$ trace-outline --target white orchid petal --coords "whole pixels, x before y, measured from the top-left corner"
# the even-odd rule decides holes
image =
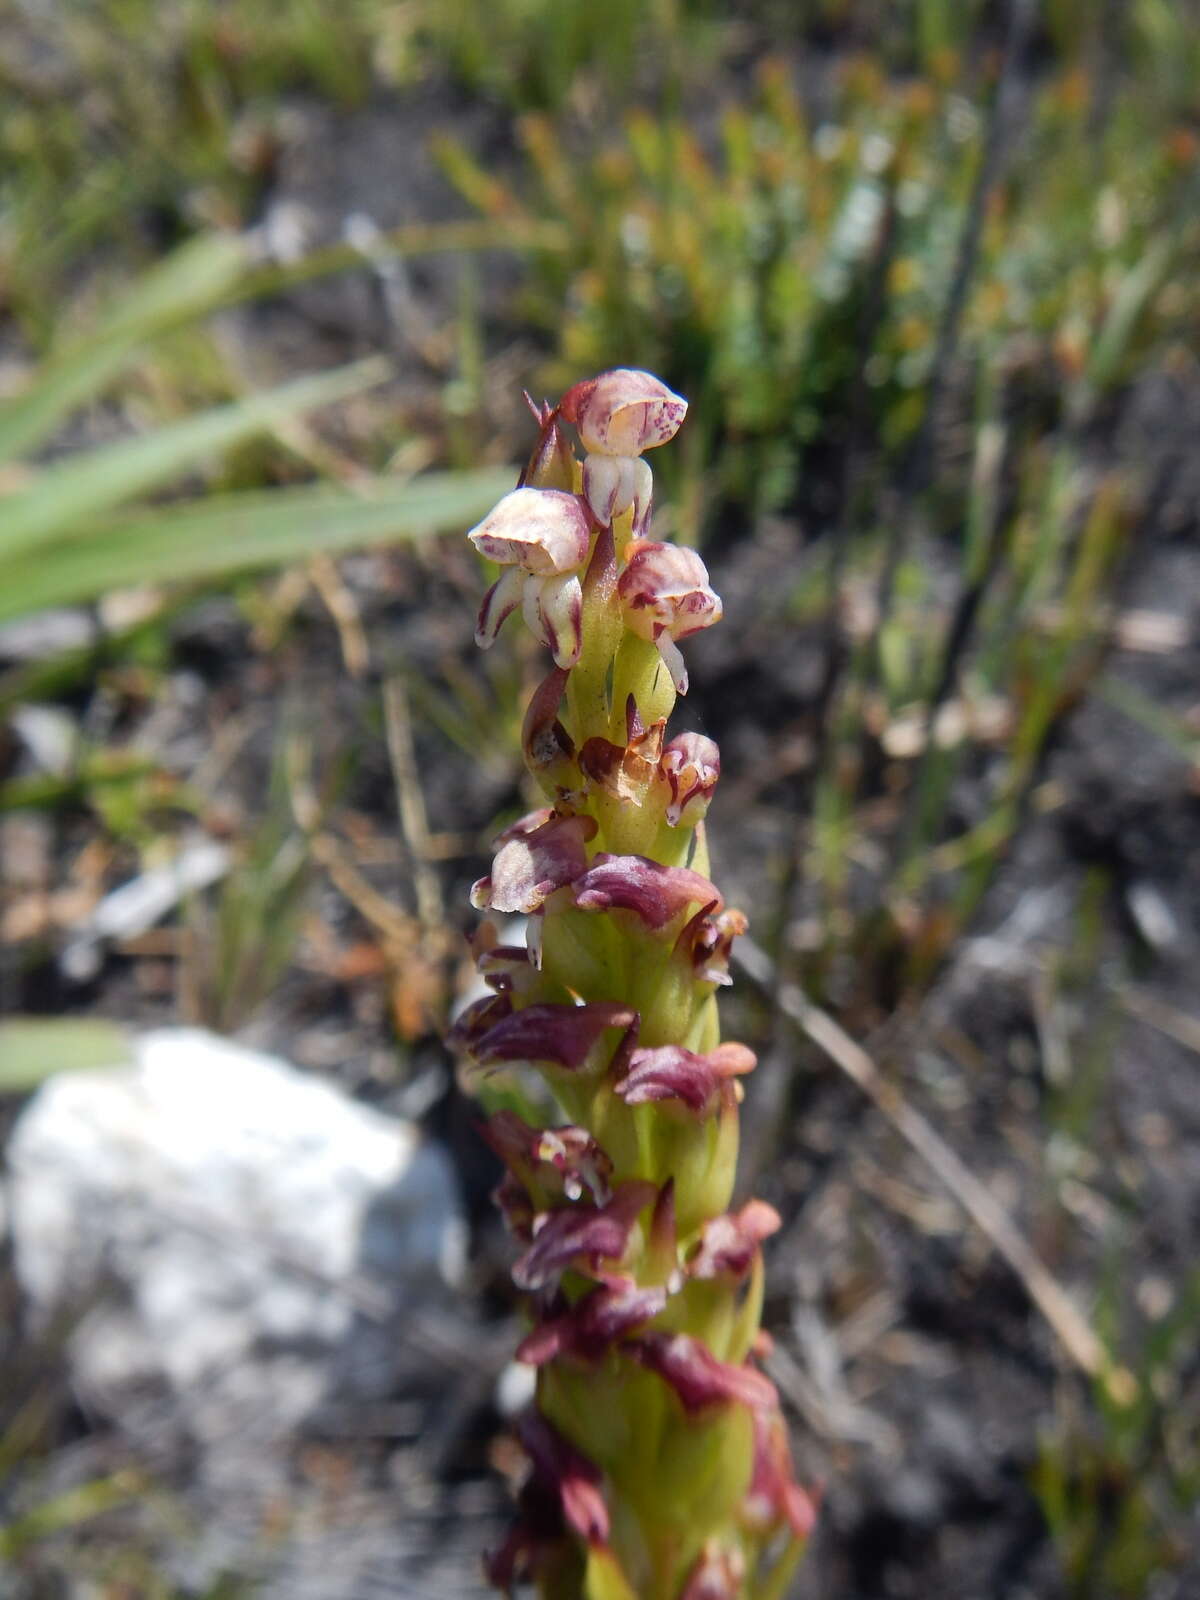
[[[616,369],[574,386],[559,403],[562,414],[577,425],[585,449],[590,453],[621,457],[635,457],[645,450],[663,444],[675,435],[686,414],[688,404],[655,376],[640,370]]]
[[[528,572],[540,575],[563,573],[579,567],[587,557],[591,534],[590,518],[578,496],[555,489],[541,489],[527,486],[509,492],[467,536],[482,554],[502,564],[519,566]]]
[[[573,667],[579,659],[582,647],[582,617],[583,603],[582,586],[578,577],[571,574],[543,580],[540,587],[539,602],[540,616],[556,665],[563,669]]]
[[[485,594],[479,610],[475,632],[475,643],[486,650],[493,644],[504,621],[521,603],[524,575],[520,568],[512,568],[501,575]]]
[[[522,598],[522,610],[525,621],[536,639],[544,645],[549,645],[550,641],[545,627],[541,609],[541,588],[546,579],[531,575],[524,579]]]
[[[633,469],[632,476],[633,480],[629,504],[633,507],[632,530],[635,536],[641,536],[649,524],[652,506],[653,486],[653,474],[648,462],[639,457],[632,464]]]
[[[655,642],[665,665],[671,676],[678,694],[685,695],[688,689],[688,675],[682,654],[668,633],[662,632]]]
[[[583,468],[583,494],[597,522],[603,527],[609,526],[615,516],[624,508],[618,503],[622,486],[622,458],[599,455],[587,455]]]

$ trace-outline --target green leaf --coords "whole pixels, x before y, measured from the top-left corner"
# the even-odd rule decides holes
[[[317,554],[332,553],[468,527],[513,486],[512,469],[487,469],[467,472],[431,474],[399,485],[383,480],[370,493],[352,494],[324,485],[210,497],[198,502],[131,514],[119,521],[94,526],[85,534],[53,543],[36,554],[3,564],[0,591],[0,622],[47,607],[91,600],[111,589],[145,584],[194,581],[283,564]]]
[[[0,1561],[14,1562],[23,1551],[41,1539],[76,1529],[82,1524],[104,1514],[114,1508],[145,1496],[147,1486],[135,1473],[125,1471],[90,1481],[69,1489],[18,1517],[0,1530]]]
[[[1163,236],[1151,243],[1139,261],[1121,280],[1092,346],[1085,374],[1085,385],[1089,393],[1102,392],[1115,381],[1142,315],[1169,275],[1178,252],[1177,240],[1172,236]]]
[[[21,1017],[0,1024],[0,1093],[17,1094],[30,1092],[58,1071],[75,1071],[129,1065],[133,1058],[128,1034],[116,1024],[95,1018],[49,1018]]]
[[[191,241],[145,275],[110,309],[94,332],[53,352],[24,391],[0,403],[0,463],[11,460],[43,443],[70,412],[93,397],[153,338],[208,311],[227,296],[250,262],[247,244],[239,237],[217,234]]]
[[[391,367],[385,358],[376,357],[279,387],[74,457],[46,470],[27,488],[0,500],[0,562],[76,531],[82,523],[168,481],[207,456],[220,452],[295,414],[342,399],[385,380]]]

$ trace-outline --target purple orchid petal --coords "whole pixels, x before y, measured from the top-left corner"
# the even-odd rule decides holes
[[[643,856],[600,854],[595,857],[590,868],[574,883],[575,904],[583,910],[627,909],[633,912],[651,929],[661,929],[690,905],[699,905],[708,911],[719,910],[724,901],[709,879],[689,869],[668,867]]]
[[[485,1570],[491,1585],[511,1597],[517,1585],[536,1580],[540,1568],[556,1566],[567,1545],[568,1529],[597,1549],[604,1546],[609,1536],[609,1517],[601,1490],[601,1471],[539,1415],[531,1410],[518,1421],[517,1434],[530,1460],[531,1471],[518,1496],[518,1519],[501,1548],[486,1557]]]
[[[642,1288],[632,1284],[613,1287],[601,1286],[590,1292],[564,1313],[543,1322],[522,1342],[517,1351],[517,1359],[530,1365],[539,1366],[560,1356],[591,1364],[600,1361],[608,1350],[625,1335],[648,1322],[665,1308],[668,1296],[666,1288]]]
[[[502,1016],[484,1035],[472,1039],[468,1050],[478,1065],[489,1068],[507,1062],[534,1062],[550,1064],[572,1072],[582,1068],[609,1028],[632,1029],[638,1013],[609,1001],[578,1006],[564,1003],[536,1003]]]
[[[479,1042],[497,1022],[510,1015],[512,1011],[512,1002],[507,994],[491,994],[471,1003],[458,1016],[447,1034],[447,1043],[456,1053],[471,1053]]]
[[[616,1092],[628,1106],[677,1099],[698,1117],[707,1115],[716,1108],[724,1084],[732,1077],[743,1075],[753,1069],[757,1058],[743,1045],[728,1043],[702,1056],[676,1045],[633,1049],[628,1070],[616,1086]]]
[[[477,618],[474,639],[479,647],[486,649],[493,645],[503,623],[522,603],[525,577],[520,568],[512,568],[501,574],[484,595]]]
[[[610,1276],[603,1263],[621,1261],[637,1216],[657,1194],[654,1184],[640,1180],[630,1180],[618,1187],[606,1206],[599,1207],[580,1202],[543,1214],[535,1224],[533,1243],[512,1268],[513,1281],[521,1290],[532,1291],[546,1288],[556,1282],[563,1272],[575,1267],[603,1280]]]
[[[601,1489],[602,1475],[599,1468],[576,1448],[534,1409],[523,1414],[517,1430],[520,1441],[531,1458],[535,1474],[557,1492],[566,1524],[578,1537],[590,1545],[608,1543],[610,1520]]]
[[[509,829],[495,858],[491,875],[476,882],[470,895],[476,908],[510,912],[533,913],[554,890],[575,881],[587,868],[586,842],[597,832],[595,820],[584,815],[561,816],[551,813],[528,832]]]
[[[536,1182],[544,1190],[548,1181],[569,1200],[574,1201],[588,1193],[597,1204],[605,1204],[611,1196],[608,1181],[612,1171],[612,1161],[593,1137],[580,1127],[568,1125],[544,1129],[532,1127],[513,1111],[503,1110],[494,1114],[481,1128],[482,1136],[511,1171],[526,1184]]]
[[[561,1176],[564,1194],[572,1201],[580,1199],[586,1190],[598,1204],[606,1204],[611,1195],[608,1183],[614,1164],[595,1139],[579,1126],[566,1125],[542,1130],[535,1136],[534,1155],[538,1162],[552,1167]]]
[[[698,1279],[711,1279],[721,1276],[740,1278],[746,1274],[757,1255],[762,1241],[778,1230],[782,1221],[775,1208],[760,1200],[750,1200],[738,1212],[721,1215],[708,1222],[704,1227],[699,1248],[688,1264],[688,1275]]]
[[[687,1334],[650,1333],[628,1343],[625,1347],[643,1366],[659,1375],[673,1388],[686,1412],[691,1415],[717,1405],[742,1404],[756,1412],[778,1404],[775,1389],[767,1378],[747,1365],[736,1365],[718,1360],[701,1341]]]

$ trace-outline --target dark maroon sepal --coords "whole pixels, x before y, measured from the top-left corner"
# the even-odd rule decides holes
[[[757,1058],[744,1045],[728,1043],[702,1056],[675,1045],[633,1049],[628,1071],[616,1085],[616,1092],[628,1106],[668,1100],[678,1100],[697,1116],[709,1115],[717,1107],[723,1085],[732,1077],[752,1071]]]
[[[465,1007],[446,1035],[447,1043],[455,1053],[473,1053],[475,1047],[499,1021],[508,1017],[512,1012],[512,1001],[507,993],[499,993],[485,996]]]
[[[641,1288],[631,1284],[612,1287],[601,1286],[590,1292],[568,1310],[543,1322],[528,1335],[517,1350],[517,1359],[535,1367],[561,1356],[589,1364],[599,1362],[613,1344],[660,1313],[667,1303],[666,1288]]]
[[[720,910],[723,900],[715,886],[704,876],[687,868],[669,867],[639,855],[616,855],[601,853],[595,857],[590,867],[574,884],[575,904],[585,910],[625,909],[633,912],[650,928],[659,930],[690,906],[700,906],[707,912]]]
[[[700,1279],[711,1279],[721,1276],[740,1278],[749,1270],[763,1240],[778,1230],[781,1225],[779,1213],[765,1201],[751,1199],[738,1212],[722,1214],[705,1224],[698,1249],[688,1265],[688,1276]]]
[[[484,1566],[489,1584],[510,1597],[518,1585],[535,1580],[541,1567],[555,1559],[571,1532],[593,1545],[607,1544],[610,1524],[601,1489],[602,1478],[598,1468],[564,1439],[545,1419],[531,1409],[517,1423],[517,1434],[530,1460],[531,1471],[518,1496],[518,1518],[501,1547],[485,1557]]]
[[[630,1029],[635,1025],[638,1013],[612,1002],[597,1002],[580,1006],[563,1003],[537,1003],[501,1017],[491,1029],[471,1042],[470,1053],[480,1067],[494,1067],[503,1063],[527,1061],[550,1064],[572,1072],[582,1068],[608,1028]]]
[[[545,1213],[535,1222],[533,1242],[512,1268],[512,1279],[519,1289],[532,1292],[553,1285],[566,1270],[575,1269],[604,1280],[610,1277],[623,1281],[617,1267],[626,1251],[633,1227],[640,1212],[657,1196],[655,1185],[643,1180],[631,1180],[619,1185],[604,1207],[581,1202]]]
[[[589,1545],[606,1544],[609,1538],[610,1520],[601,1489],[602,1476],[599,1468],[576,1448],[537,1411],[532,1409],[524,1413],[517,1427],[518,1435],[533,1464],[534,1473],[557,1491],[564,1520],[568,1528]]]
[[[625,1347],[643,1366],[659,1375],[673,1388],[686,1412],[693,1415],[714,1406],[740,1403],[756,1411],[778,1405],[775,1389],[767,1378],[748,1365],[736,1365],[718,1360],[701,1341],[687,1334],[650,1333],[627,1343]]]

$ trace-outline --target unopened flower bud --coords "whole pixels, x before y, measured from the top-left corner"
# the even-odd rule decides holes
[[[558,423],[556,409],[548,404],[539,407],[526,392],[525,399],[539,427],[539,434],[533,450],[520,478],[520,486],[572,492],[575,486],[576,461],[573,450]]]

